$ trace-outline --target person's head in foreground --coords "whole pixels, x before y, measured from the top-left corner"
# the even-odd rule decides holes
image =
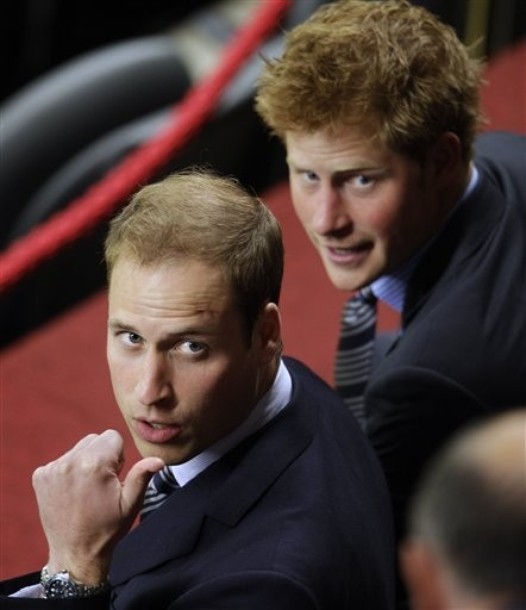
[[[409,536],[401,550],[401,560],[414,610],[524,610],[526,604],[526,408],[520,408],[485,421],[458,434],[435,460],[424,478],[414,500],[409,526]]]
[[[468,183],[473,142],[480,118],[479,100],[480,64],[470,56],[452,28],[424,9],[402,0],[342,0],[322,5],[312,17],[289,32],[282,57],[267,62],[259,83],[255,106],[266,125],[285,143],[293,204],[301,223],[318,251],[331,281],[339,289],[351,292],[400,267],[434,235]]]
[[[283,269],[283,250],[280,227],[274,217],[261,201],[249,194],[234,181],[201,171],[191,171],[176,174],[160,182],[141,189],[128,206],[112,221],[106,244],[109,285],[108,360],[115,396],[138,449],[143,456],[158,456],[170,465],[187,461],[239,426],[273,382],[281,352],[281,325],[278,305]]]

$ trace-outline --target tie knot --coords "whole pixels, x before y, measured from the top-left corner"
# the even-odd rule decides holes
[[[351,326],[354,332],[360,332],[367,327],[372,327],[374,332],[374,328],[377,313],[376,308],[377,299],[370,288],[366,287],[350,298],[346,303],[343,310],[342,323],[342,331],[346,333]]]
[[[145,517],[152,511],[159,507],[174,491],[180,487],[170,467],[165,466],[153,476],[146,492],[141,513],[141,519]]]
[[[368,304],[375,304],[377,300],[377,298],[374,294],[370,286],[366,286],[359,291],[357,296],[364,302]]]
[[[179,485],[170,467],[171,466],[165,466],[153,476],[152,484],[155,488],[155,490],[159,493],[168,495],[174,491]]]

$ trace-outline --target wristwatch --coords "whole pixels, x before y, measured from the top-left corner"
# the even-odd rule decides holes
[[[107,581],[103,583],[92,585],[87,585],[74,581],[67,570],[63,570],[50,576],[48,566],[44,566],[41,572],[41,584],[44,590],[44,596],[49,599],[54,598],[65,598],[88,597],[104,592],[110,587]]]

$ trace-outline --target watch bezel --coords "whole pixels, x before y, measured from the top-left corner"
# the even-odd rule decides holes
[[[109,582],[107,581],[98,584],[88,585],[75,581],[71,576],[68,570],[62,570],[52,575],[49,572],[47,565],[41,570],[41,583],[45,598],[52,598],[56,599],[61,598],[90,597],[109,590]]]
[[[46,597],[50,599],[59,598],[65,598],[80,597],[82,594],[77,584],[70,577],[68,571],[64,571],[53,575],[43,584]]]

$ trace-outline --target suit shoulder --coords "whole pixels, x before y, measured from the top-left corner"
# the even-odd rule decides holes
[[[475,145],[475,164],[496,181],[500,186],[507,181],[516,182],[521,188],[523,195],[526,190],[524,179],[524,169],[526,161],[526,136],[505,132],[494,132],[483,134],[477,138]]]
[[[304,363],[294,358],[288,356],[284,358],[284,362],[292,377],[294,385],[299,385],[302,387],[308,387],[310,391],[315,393],[315,395],[322,394],[326,395],[326,399],[332,398],[337,402],[341,402],[339,397],[331,386]]]

